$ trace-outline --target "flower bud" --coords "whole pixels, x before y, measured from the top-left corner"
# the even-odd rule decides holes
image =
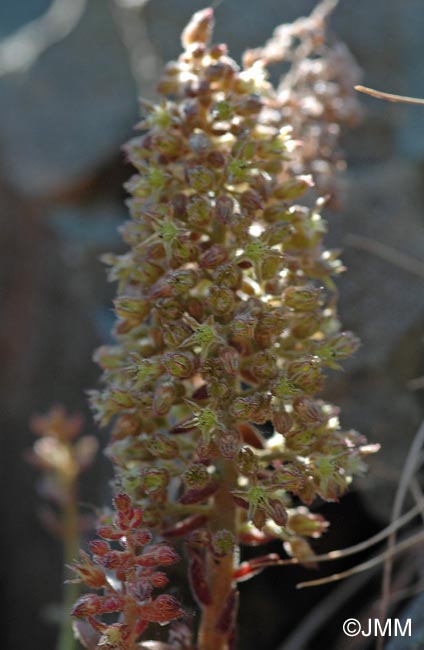
[[[153,403],[152,405],[153,411],[157,416],[162,416],[166,414],[177,399],[178,392],[174,383],[170,381],[165,381],[158,384],[154,392]]]
[[[221,195],[216,199],[215,210],[215,217],[218,222],[224,225],[228,225],[232,222],[232,218],[234,213],[234,200],[230,196],[226,195]]]
[[[134,326],[135,326],[143,322],[150,311],[151,305],[147,300],[141,299],[137,300],[129,297],[122,296],[114,300],[115,312],[118,316]]]
[[[321,326],[322,318],[320,313],[310,312],[312,313],[304,313],[295,317],[291,321],[291,333],[295,338],[302,339],[309,338],[318,331]]]
[[[209,191],[213,187],[215,178],[213,171],[204,166],[198,165],[189,168],[186,173],[188,182],[190,187],[197,192],[201,193]]]
[[[306,396],[302,396],[295,399],[293,403],[293,410],[296,417],[299,421],[309,426],[320,426],[324,421],[323,414],[316,401]]]
[[[233,432],[226,431],[221,433],[221,431],[217,437],[217,442],[220,452],[225,459],[230,460],[235,459],[240,449],[240,440],[238,435]]]
[[[288,369],[288,379],[296,386],[309,393],[314,393],[319,391],[322,387],[323,379],[319,363],[319,359],[315,357],[309,357],[290,362]]]
[[[102,369],[107,370],[105,369],[111,370],[115,368],[119,368],[122,364],[122,350],[117,346],[108,346],[104,345],[97,349],[93,355],[93,359]]]
[[[318,538],[325,532],[329,525],[329,524],[322,515],[309,513],[305,508],[299,508],[297,512],[289,516],[287,524],[288,529],[297,535],[302,536],[306,536],[314,538]]]
[[[300,537],[294,537],[284,543],[284,548],[289,556],[295,558],[304,566],[308,568],[317,568],[318,566],[316,562],[308,560],[314,555],[313,550],[308,542]]]
[[[255,474],[258,470],[258,460],[253,451],[248,447],[243,447],[239,452],[236,460],[240,473],[246,476],[251,476]]]
[[[286,181],[278,186],[274,193],[275,198],[285,200],[285,201],[299,198],[309,190],[313,185],[312,177],[307,175],[303,176],[299,176],[290,180]]]
[[[226,314],[230,315],[233,311],[235,304],[235,298],[234,291],[228,288],[215,286],[212,286],[209,291],[208,302],[209,307],[214,314],[218,316],[226,315]]]
[[[282,222],[273,223],[272,225],[268,226],[262,235],[263,241],[267,243],[270,247],[283,243],[288,237],[292,231],[292,227],[290,223],[282,221]]]
[[[239,369],[239,356],[235,348],[230,346],[226,346],[219,349],[219,356],[223,366],[225,372],[232,376],[236,376]]]
[[[291,415],[285,409],[283,403],[279,406],[275,406],[272,408],[271,417],[275,430],[279,433],[283,435],[287,433],[291,428],[293,424],[293,419]]]
[[[183,481],[189,488],[193,488],[200,489],[204,487],[209,483],[210,479],[210,475],[208,471],[206,466],[200,463],[196,463],[189,466],[183,476]]]
[[[275,354],[270,350],[264,350],[259,352],[250,360],[249,359],[249,364],[253,371],[255,376],[260,379],[269,379],[275,376],[277,372],[276,359]]]
[[[232,263],[228,263],[218,267],[213,275],[213,279],[215,284],[219,287],[226,287],[231,289],[236,290],[240,289],[242,280],[242,272],[240,268],[236,265]]]
[[[320,307],[322,299],[321,296],[321,290],[313,287],[288,287],[284,293],[284,302],[287,307],[296,311],[306,312],[309,311],[314,311]]]
[[[208,199],[202,196],[192,196],[187,206],[187,212],[189,223],[195,227],[201,228],[209,226],[213,211],[211,205]]]
[[[166,346],[171,349],[176,348],[189,338],[192,333],[190,326],[186,323],[182,321],[173,321],[172,323],[163,323],[163,340]]]
[[[171,376],[182,379],[185,379],[192,376],[196,367],[196,358],[194,354],[190,352],[176,352],[168,352],[164,357],[163,360],[164,365],[167,371]]]
[[[228,257],[228,251],[224,246],[217,244],[211,246],[208,250],[204,252],[200,258],[199,263],[200,268],[210,269],[221,265],[227,261]]]
[[[156,434],[153,436],[149,437],[146,446],[148,450],[153,456],[166,460],[170,460],[179,457],[179,444],[173,439],[168,438],[165,434]]]
[[[169,475],[168,471],[163,468],[153,468],[149,467],[142,470],[140,474],[140,479],[144,492],[148,494],[153,494],[161,491],[168,485],[169,481]],[[146,523],[147,526],[147,520]]]
[[[240,194],[240,203],[243,209],[249,212],[254,212],[262,208],[263,203],[262,198],[259,193],[253,190],[246,190]]]
[[[191,20],[182,33],[181,39],[183,47],[187,48],[194,43],[202,43],[207,44],[211,37],[214,21],[212,8],[207,8],[197,12],[192,16]]]

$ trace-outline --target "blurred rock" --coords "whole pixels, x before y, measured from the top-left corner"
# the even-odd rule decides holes
[[[50,4],[50,0],[26,0],[26,2],[4,2],[0,3],[0,35],[3,37],[13,32],[26,23],[37,18],[47,10]]]
[[[388,520],[399,476],[410,444],[424,415],[422,391],[413,391],[408,387],[411,380],[424,374],[424,232],[422,218],[424,203],[421,182],[421,171],[411,164],[391,162],[381,165],[370,166],[348,174],[348,190],[343,216],[329,216],[330,243],[344,247],[342,258],[348,269],[337,281],[340,292],[340,311],[343,324],[360,336],[363,345],[353,358],[344,364],[345,372],[334,376],[327,391],[333,401],[341,406],[344,426],[357,428],[369,437],[370,441],[382,443],[382,450],[370,462],[370,472],[362,482],[355,484],[366,491],[364,503],[377,518]],[[414,264],[417,272],[398,266],[399,262]]]
[[[130,133],[132,126],[137,119],[136,90],[129,66],[127,53],[119,35],[107,2],[103,0],[90,0],[81,21],[68,37],[47,49],[26,75],[10,75],[0,78],[0,168],[17,190],[27,195],[46,196],[82,181],[109,158],[114,157]]]

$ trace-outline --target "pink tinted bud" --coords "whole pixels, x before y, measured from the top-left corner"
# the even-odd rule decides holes
[[[176,552],[170,546],[164,545],[151,546],[142,556],[137,557],[135,561],[137,565],[148,568],[158,566],[165,566],[173,564],[178,561],[179,558]]]
[[[110,547],[108,543],[106,541],[100,540],[91,540],[88,545],[90,549],[90,550],[94,555],[103,556],[110,551]]]
[[[119,540],[122,536],[122,532],[117,530],[116,528],[110,525],[101,526],[96,529],[97,534],[107,540]]]
[[[136,530],[132,531],[131,536],[132,542],[138,546],[143,546],[150,543],[152,539],[152,535],[151,535],[150,531],[144,529],[140,530]]]
[[[82,618],[95,616],[101,612],[100,608],[101,604],[101,597],[97,595],[93,594],[88,594],[79,598],[73,607],[71,611],[71,615],[78,618]]]
[[[169,580],[165,573],[158,571],[160,572],[154,572],[150,577],[150,581],[153,587],[158,588],[162,588],[166,586],[168,584]]]
[[[124,493],[120,493],[115,496],[113,501],[116,509],[118,512],[118,519],[120,527],[125,530],[129,525],[134,513],[130,497]]]
[[[126,551],[117,551],[113,550],[101,558],[101,563],[105,568],[114,570],[119,569],[123,569],[127,567],[131,564],[131,554]]]
[[[160,594],[157,598],[138,607],[139,616],[144,619],[150,622],[156,622],[161,624],[165,624],[183,616],[184,612],[178,600],[172,596],[164,594]]]

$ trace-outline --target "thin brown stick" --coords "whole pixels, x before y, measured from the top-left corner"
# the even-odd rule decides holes
[[[375,98],[398,103],[402,103],[420,105],[424,105],[424,99],[417,98],[388,93],[376,90],[360,85],[356,85],[355,90],[362,93],[367,94]]]
[[[365,562],[355,566],[348,570],[319,579],[300,583],[295,586],[298,589],[332,583],[362,572],[372,568],[399,553],[417,544],[424,543],[424,531],[420,531],[419,533],[412,535],[403,541],[393,547],[393,549],[387,550]]]
[[[355,248],[363,250],[383,259],[393,265],[419,277],[424,279],[424,262],[377,240],[360,235],[349,233],[345,239],[346,244]]]

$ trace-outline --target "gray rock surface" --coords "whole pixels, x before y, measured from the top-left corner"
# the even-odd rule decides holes
[[[18,191],[29,196],[48,196],[83,180],[106,160],[116,155],[122,143],[131,132],[132,124],[137,120],[136,92],[125,48],[121,40],[107,2],[103,0],[90,0],[81,21],[70,35],[44,52],[27,74],[8,75],[0,78],[0,168]]]

